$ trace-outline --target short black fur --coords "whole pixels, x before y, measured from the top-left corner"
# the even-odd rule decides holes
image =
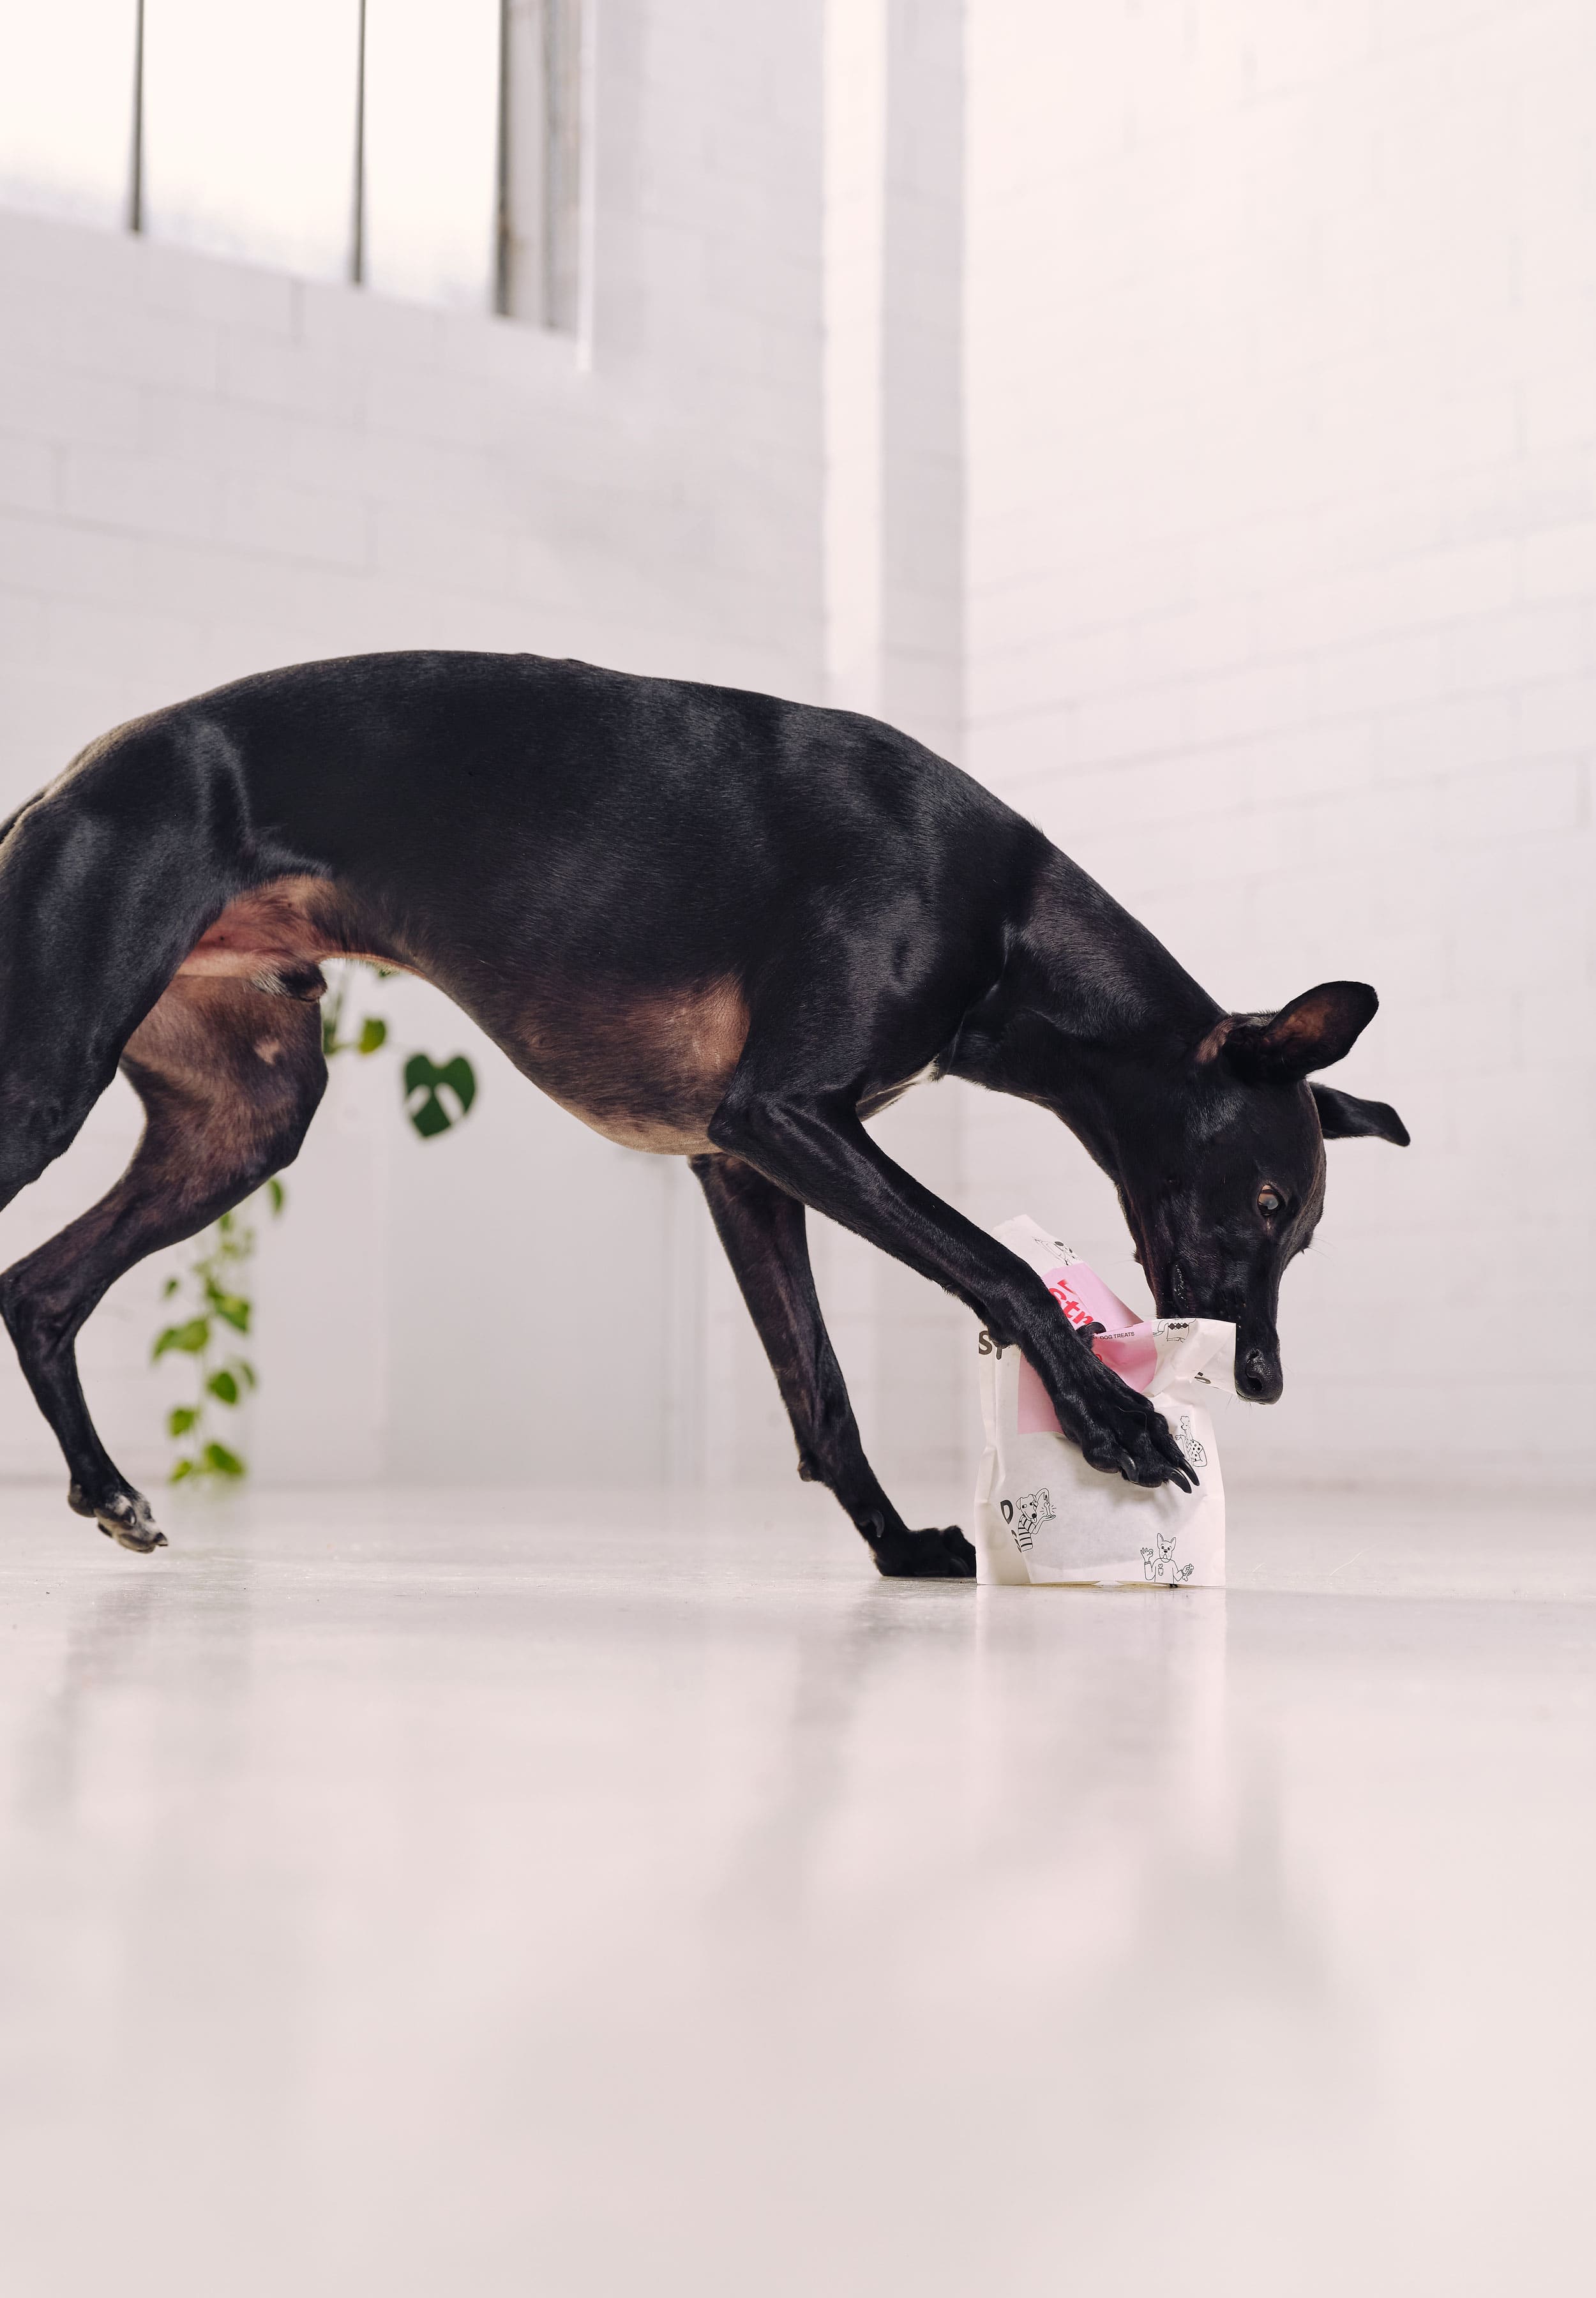
[[[0,1278],[0,1309],[70,1466],[71,1503],[129,1548],[161,1542],[148,1507],[99,1444],[77,1382],[75,1334],[109,1284],[150,1251],[201,1228],[296,1153],[325,1082],[314,1013],[323,957],[351,952],[405,967],[441,986],[545,1089],[613,1137],[690,1158],[777,1376],[806,1475],[831,1488],[889,1575],[970,1577],[974,1556],[957,1530],[910,1531],[869,1468],[809,1273],[803,1208],[818,1208],[963,1300],[1000,1343],[1021,1345],[1087,1459],[1144,1485],[1191,1476],[1161,1418],[1076,1338],[1033,1272],[888,1158],[861,1121],[923,1076],[955,1075],[1053,1109],[1115,1181],[1161,1313],[1211,1314],[1236,1323],[1238,1385],[1263,1401],[1279,1394],[1277,1287],[1322,1209],[1325,1136],[1408,1137],[1391,1110],[1305,1081],[1348,1049],[1377,1004],[1362,984],[1325,984],[1273,1016],[1228,1016],[1137,922],[1030,825],[955,768],[889,727],[855,715],[528,656],[404,652],[310,664],[248,678],[126,725],[95,743],[0,831],[0,1205],[62,1152],[121,1062],[145,1101],[150,1121],[132,1168],[103,1204]]]

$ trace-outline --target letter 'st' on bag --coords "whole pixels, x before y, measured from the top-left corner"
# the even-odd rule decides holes
[[[987,1442],[974,1499],[979,1580],[1013,1584],[1063,1583],[1212,1587],[1224,1585],[1225,1503],[1209,1403],[1216,1391],[1234,1394],[1235,1327],[1208,1318],[1139,1320],[1070,1248],[1021,1215],[996,1229],[997,1239],[1039,1273],[1067,1319],[1078,1328],[1096,1321],[1107,1329],[1094,1343],[1096,1355],[1132,1387],[1151,1398],[1201,1480],[1189,1494],[1170,1484],[1151,1491],[1092,1467],[1062,1432],[1043,1383],[1015,1346],[996,1348],[985,1330],[980,1335],[981,1394]]]

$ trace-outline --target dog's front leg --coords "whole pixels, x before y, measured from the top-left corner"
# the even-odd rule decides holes
[[[1118,1378],[1073,1332],[1036,1273],[889,1159],[860,1123],[851,1096],[835,1094],[807,1099],[762,1092],[750,1078],[737,1079],[708,1128],[716,1145],[741,1158],[790,1193],[954,1294],[973,1310],[1000,1345],[1019,1344],[1044,1383],[1063,1428],[1094,1467],[1148,1487],[1171,1483],[1189,1491],[1195,1477],[1163,1420],[1147,1401]]]
[[[864,1454],[845,1383],[823,1320],[810,1268],[804,1205],[739,1158],[703,1155],[691,1160],[720,1237],[774,1373],[798,1448],[800,1476],[828,1487],[866,1541],[884,1577],[972,1578],[976,1568],[975,1552],[956,1526],[912,1531],[885,1492]]]

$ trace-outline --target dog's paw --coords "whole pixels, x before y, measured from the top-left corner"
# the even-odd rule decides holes
[[[976,1577],[976,1551],[957,1526],[912,1531],[887,1534],[873,1550],[877,1568],[883,1576],[965,1580]]]
[[[69,1488],[68,1505],[78,1514],[94,1517],[104,1534],[126,1549],[139,1553],[148,1553],[169,1543],[154,1520],[148,1502],[141,1494],[117,1490],[98,1503],[89,1500],[76,1484]]]
[[[1104,1473],[1120,1475],[1129,1482],[1151,1490],[1170,1483],[1185,1492],[1192,1491],[1200,1481],[1195,1469],[1181,1451],[1165,1419],[1145,1399],[1112,1376],[1118,1394],[1096,1395],[1078,1407],[1076,1440],[1087,1463]]]
[[[1129,1481],[1151,1490],[1171,1483],[1184,1492],[1191,1492],[1200,1482],[1195,1467],[1181,1452],[1162,1416],[1154,1414],[1148,1427],[1138,1432],[1134,1441],[1124,1448],[1118,1471]]]

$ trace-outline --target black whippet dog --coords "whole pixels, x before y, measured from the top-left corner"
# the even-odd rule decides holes
[[[145,1255],[198,1231],[295,1156],[323,1090],[319,959],[363,955],[438,983],[545,1092],[616,1141],[690,1158],[770,1358],[797,1436],[801,1474],[831,1488],[888,1575],[969,1577],[974,1555],[958,1530],[907,1528],[867,1464],[809,1272],[804,1208],[815,1207],[956,1295],[1036,1366],[1065,1429],[1095,1467],[1152,1486],[1189,1475],[1162,1419],[1075,1335],[1033,1272],[888,1159],[861,1122],[921,1078],[952,1075],[1035,1101],[1063,1119],[1115,1183],[1160,1311],[1235,1321],[1238,1388],[1268,1401],[1282,1388],[1274,1315],[1281,1271],[1320,1218],[1327,1136],[1408,1137],[1393,1111],[1304,1080],[1347,1052],[1377,1004],[1361,984],[1325,984],[1269,1017],[1226,1015],[1154,938],[1027,822],[900,732],[851,714],[534,657],[429,651],[325,661],[253,676],[125,725],[95,743],[0,831],[0,1206],[67,1147],[120,1063],[148,1117],[128,1170],[103,1201],[0,1278],[0,1309],[70,1470],[70,1505],[129,1549],[162,1544],[147,1503],[112,1463],[89,1418],[74,1360],[75,1335],[109,1285]]]

